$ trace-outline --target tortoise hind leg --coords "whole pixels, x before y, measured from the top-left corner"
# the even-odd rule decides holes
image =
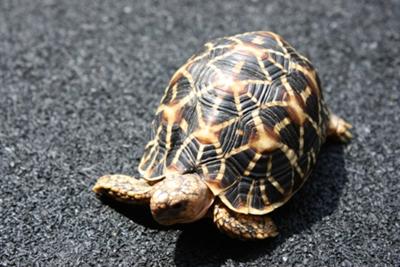
[[[93,188],[93,191],[97,194],[101,196],[105,195],[114,199],[118,201],[129,203],[138,204],[144,204],[149,203],[153,187],[144,179],[137,179],[133,177],[124,175],[117,174],[115,175],[106,175],[99,178]]]
[[[351,127],[353,126],[341,118],[333,114],[331,114],[329,120],[327,132],[327,136],[328,138],[338,140],[344,143],[348,142],[352,139],[352,135],[350,131]]]
[[[215,204],[213,218],[214,222],[221,231],[234,238],[249,240],[264,239],[270,237],[275,237],[278,233],[277,228],[271,218],[267,215],[251,215],[241,214],[231,211],[223,204],[219,202]]]

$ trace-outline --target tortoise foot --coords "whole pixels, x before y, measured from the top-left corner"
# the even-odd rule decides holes
[[[353,137],[351,132],[350,131],[351,127],[353,126],[341,118],[335,115],[331,115],[328,127],[328,137],[332,139],[338,140],[341,142],[345,143],[349,142],[352,138]]]
[[[117,174],[115,175],[106,175],[99,178],[93,188],[93,191],[97,194],[101,196],[105,195],[118,201],[130,203],[135,203],[139,204],[144,203],[148,203],[150,198],[150,193],[152,188],[145,179],[137,179],[133,177],[124,175]]]
[[[271,218],[267,215],[253,215],[241,214],[231,211],[221,203],[216,203],[214,209],[214,222],[220,230],[231,237],[244,240],[250,240],[265,239],[269,237],[274,237],[278,235],[278,230]]]

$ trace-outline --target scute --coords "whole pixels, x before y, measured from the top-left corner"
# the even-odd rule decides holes
[[[278,35],[268,32],[253,32],[219,39],[206,44],[200,52],[194,55],[174,74],[157,111],[156,118],[153,124],[153,137],[147,146],[138,169],[146,179],[159,179],[167,172],[189,173],[196,172],[200,174],[213,192],[229,208],[240,213],[251,214],[265,214],[284,204],[302,185],[310,173],[321,145],[324,141],[328,118],[328,112],[323,100],[318,77],[310,62],[296,51]]]

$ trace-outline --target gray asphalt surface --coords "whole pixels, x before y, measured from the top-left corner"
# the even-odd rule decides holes
[[[399,128],[400,120],[400,1],[394,1],[210,1],[52,1],[5,1],[0,2],[0,265],[43,266],[69,265],[138,266],[289,266],[293,265],[322,266],[400,266],[400,184],[399,180],[400,154]],[[209,221],[168,228],[159,226],[153,222],[147,208],[133,208],[108,201],[100,202],[90,190],[96,178],[104,173],[124,173],[137,175],[136,168],[149,135],[149,128],[154,111],[173,72],[206,41],[217,37],[253,30],[270,30],[279,33],[300,51],[310,58],[319,71],[327,101],[332,110],[353,123],[355,139],[348,146],[329,144],[322,150],[316,170],[304,187],[290,202],[272,215],[282,233],[276,239],[247,243],[233,241],[219,233]]]

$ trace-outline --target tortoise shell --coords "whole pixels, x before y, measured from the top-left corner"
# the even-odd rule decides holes
[[[308,177],[316,161],[316,156],[325,140],[328,120],[328,111],[323,100],[319,79],[314,68],[306,58],[300,54],[278,35],[270,32],[251,32],[215,40],[205,44],[202,50],[191,57],[173,76],[162,99],[152,126],[152,139],[147,145],[139,166],[139,171],[147,180],[157,180],[162,178],[166,172],[187,173],[197,172],[202,177],[215,196],[219,197],[226,206],[237,212],[247,214],[265,214],[284,204],[301,186]]]

